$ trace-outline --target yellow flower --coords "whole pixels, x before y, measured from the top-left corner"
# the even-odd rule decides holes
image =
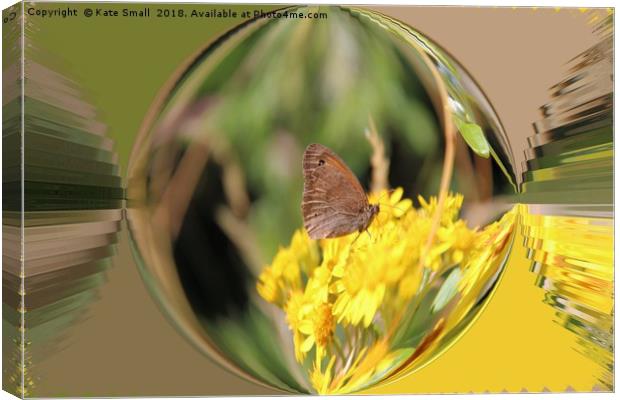
[[[313,386],[317,391],[318,394],[329,394],[329,386],[332,380],[332,370],[336,357],[332,356],[326,368],[325,372],[321,372],[321,364],[316,362],[313,363],[313,367],[310,376],[310,380]]]
[[[300,322],[299,329],[303,334],[308,335],[300,347],[300,351],[304,354],[308,352],[316,345],[316,361],[320,362],[324,355],[326,346],[331,342],[335,329],[335,322],[333,317],[331,304],[327,303],[323,303],[314,308],[305,319]]]
[[[363,321],[363,326],[368,327],[382,302],[386,288],[386,284],[383,280],[384,272],[379,269],[379,263],[373,263],[373,268],[365,264],[363,259],[356,262],[352,263],[338,272],[334,272],[334,275],[340,278],[334,287],[334,291],[339,295],[334,305],[334,312],[338,317],[339,322],[343,320],[349,324],[356,325]]]
[[[303,338],[300,327],[303,316],[305,310],[304,295],[299,289],[295,291],[293,291],[284,309],[286,313],[286,316],[289,327],[293,334],[295,354],[297,361],[303,361],[304,355],[301,351],[301,346]]]
[[[257,283],[257,290],[260,296],[270,303],[276,304],[282,301],[279,282],[280,276],[276,275],[272,269],[267,267],[262,272]]]
[[[463,202],[463,197],[460,193],[455,195],[449,194],[446,199],[441,217],[441,224],[446,225],[455,220],[459,213]],[[438,202],[438,198],[434,196],[431,196],[428,202],[421,196],[418,196],[418,200],[426,214],[431,217],[433,216],[436,210]]]
[[[420,235],[415,229],[415,219],[410,216],[416,214],[409,199],[401,200],[403,190],[399,187],[390,194],[386,191],[369,195],[370,203],[376,203],[385,198],[388,203],[380,203],[380,212],[369,228],[369,232],[356,239],[344,263],[336,263],[332,274],[335,280],[331,287],[331,292],[337,295],[334,305],[334,314],[338,320],[347,324],[369,326],[383,303],[386,292],[391,288],[395,287],[406,271],[413,263],[413,258],[406,256],[412,244],[420,241]]]
[[[380,214],[369,228],[371,235],[357,241],[346,262],[335,265],[332,275],[336,279],[330,290],[337,295],[334,305],[334,315],[338,317],[338,322],[355,325],[362,324],[365,328],[370,325],[383,304],[387,294],[394,292],[393,299],[398,295],[402,299],[408,299],[417,292],[422,278],[417,262],[426,243],[431,230],[432,222],[437,200],[432,197],[429,203],[420,198],[423,207],[419,213],[411,207],[411,200],[401,200],[402,188],[393,191],[389,197],[389,203],[394,209],[383,208]],[[448,216],[441,220],[439,240],[437,238],[426,255],[424,265],[433,270],[437,270],[442,266],[455,263],[452,259],[461,259],[470,240],[468,227],[461,221],[455,225],[454,221],[462,203],[462,196],[447,196],[445,210]],[[381,199],[387,192],[371,195],[370,201]],[[450,235],[457,231],[466,241]]]
[[[341,238],[331,239],[325,239],[321,240],[321,246],[323,258],[321,265],[330,270],[331,271],[336,267],[345,265],[351,252],[351,243],[355,238],[356,233]]]
[[[317,357],[321,358],[324,352],[324,348],[328,344],[335,329],[331,306],[328,302],[328,290],[331,271],[324,265],[313,270],[313,275],[308,281],[304,292],[297,290],[292,293],[284,309],[286,313],[289,326],[294,335],[295,354],[298,361],[303,361],[306,355],[316,343],[317,351]]]
[[[398,291],[399,298],[402,300],[407,300],[417,293],[421,283],[422,283],[423,273],[423,269],[414,269],[405,275],[399,284]]]
[[[298,264],[294,254],[291,249],[286,249],[280,248],[271,266],[265,268],[259,277],[257,284],[257,289],[260,295],[266,300],[271,303],[281,306],[285,303],[291,290],[297,289],[301,288],[301,278]]]
[[[294,233],[289,247],[281,248],[271,264],[263,270],[256,284],[261,297],[283,309],[291,332],[297,361],[305,364],[307,355],[314,349],[314,358],[309,378],[318,393],[345,393],[360,389],[393,367],[399,353],[402,357],[404,349],[390,349],[392,327],[398,326],[403,310],[424,297],[442,271],[457,266],[462,274],[457,286],[460,294],[447,322],[450,327],[459,321],[451,316],[464,315],[476,299],[479,285],[485,284],[496,271],[497,262],[505,247],[515,219],[509,215],[480,231],[467,227],[465,221],[458,219],[463,200],[461,194],[447,196],[432,242],[428,248],[429,238],[434,227],[437,198],[419,198],[420,208],[414,208],[410,199],[403,199],[402,187],[389,192],[369,193],[369,203],[380,205],[380,211],[366,232],[356,232],[342,237],[312,241],[302,229]]]
[[[315,269],[312,276],[307,283],[305,293],[307,298],[311,299],[315,302],[320,303],[325,303],[328,301],[329,291],[329,285],[332,275],[332,271],[326,266],[322,266]]]
[[[460,263],[465,255],[465,251],[470,247],[474,232],[467,227],[464,221],[460,220],[456,221],[463,201],[463,196],[459,194],[455,195],[448,195],[445,202],[443,211],[440,217],[440,225],[436,233],[432,246],[425,255],[424,261],[424,265],[434,271],[451,265]],[[431,197],[428,202],[422,197],[418,195],[418,199],[422,207],[421,212],[431,224],[437,208],[437,197]],[[426,225],[425,228],[430,235],[430,225]]]
[[[378,193],[371,193],[369,196],[369,202],[372,204],[379,204],[381,210],[389,214],[394,217],[399,218],[403,216],[408,210],[412,208],[412,203],[411,199],[401,199],[404,191],[400,186],[391,192],[384,190]],[[387,203],[381,200],[387,198]]]
[[[476,237],[476,232],[468,228],[463,220],[460,220],[454,223],[451,223],[447,226],[440,227],[437,232],[437,240],[450,250],[448,254],[448,259],[446,260],[448,263],[457,264],[462,262],[465,255],[471,249]]]
[[[290,248],[295,255],[300,270],[308,276],[311,275],[312,271],[317,267],[320,260],[319,248],[318,248],[317,243],[309,238],[305,230],[300,229],[294,232]]]
[[[310,240],[306,233],[298,229],[293,236],[290,247],[286,248],[280,248],[271,265],[263,269],[257,283],[257,291],[265,300],[282,308],[287,301],[292,290],[302,289],[301,276],[302,272],[308,275],[317,267],[319,260],[319,256],[318,249],[315,242]]]

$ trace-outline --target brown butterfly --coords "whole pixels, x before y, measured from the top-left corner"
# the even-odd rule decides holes
[[[325,146],[318,144],[310,144],[305,150],[303,158],[304,186],[302,205],[302,211],[305,227],[311,239],[332,238],[346,235],[357,231],[361,233],[367,229],[379,211],[379,204],[369,204],[366,194],[356,176],[336,154]]]

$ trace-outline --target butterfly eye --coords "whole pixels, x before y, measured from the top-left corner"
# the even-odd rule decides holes
[[[319,166],[321,166],[325,164],[325,161],[322,159],[320,159],[318,163]]]

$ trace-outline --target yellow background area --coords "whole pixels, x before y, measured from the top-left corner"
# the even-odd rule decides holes
[[[556,313],[552,307],[543,303],[545,291],[535,286],[535,274],[529,271],[531,261],[527,259],[522,236],[518,230],[513,249],[498,287],[478,319],[462,337],[434,361],[416,372],[394,382],[377,386],[361,393],[370,394],[411,393],[496,392],[506,391],[511,392],[541,392],[546,389],[553,392],[564,391],[569,387],[577,391],[590,391],[597,382],[597,376],[601,368],[595,363],[576,351],[576,336],[554,321]]]

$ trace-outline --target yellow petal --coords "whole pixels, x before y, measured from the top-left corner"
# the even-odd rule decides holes
[[[303,353],[307,353],[311,349],[314,344],[314,338],[313,336],[309,336],[309,337],[305,339],[300,348]]]
[[[410,199],[406,199],[397,203],[394,207],[394,216],[398,218],[402,217],[412,206],[412,202]]]
[[[395,189],[390,196],[390,197],[389,201],[391,205],[396,205],[401,198],[403,194],[403,190],[402,187],[399,187]]]
[[[299,326],[299,331],[307,335],[311,335],[313,332],[313,325],[310,321],[306,320],[305,320],[301,322]]]
[[[457,264],[459,263],[463,260],[464,256],[464,255],[463,251],[459,250],[455,250],[453,253],[452,258],[453,262]]]

